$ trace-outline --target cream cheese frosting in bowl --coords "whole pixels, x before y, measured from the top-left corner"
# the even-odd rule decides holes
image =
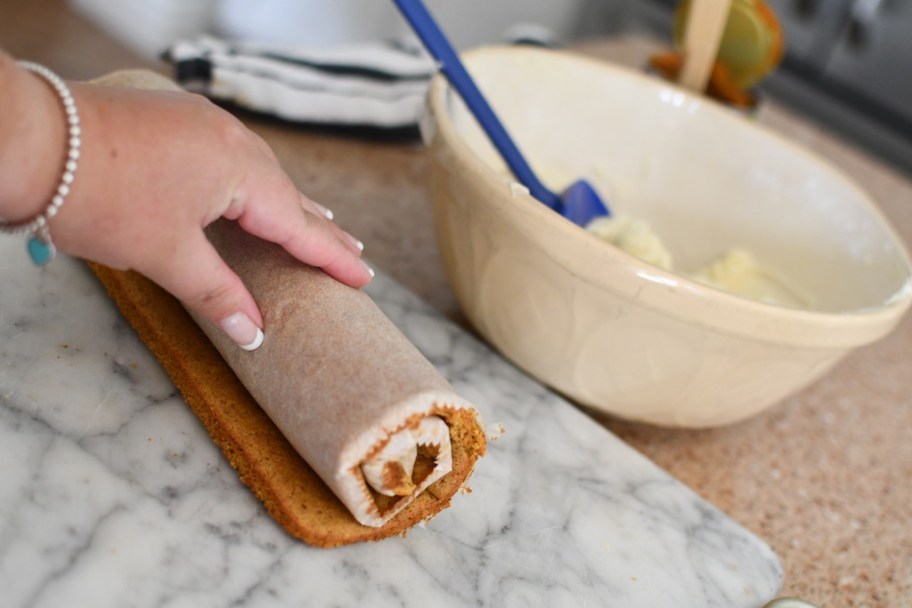
[[[912,268],[907,251],[875,204],[838,170],[785,139],[722,106],[648,76],[565,52],[526,48],[486,48],[468,53],[466,64],[510,132],[550,187],[560,190],[568,179],[587,178],[607,198],[614,214],[646,220],[675,258],[675,271],[649,263],[607,243],[547,209],[514,180],[459,99],[439,76],[432,85],[422,130],[431,152],[432,196],[438,240],[450,282],[465,313],[481,335],[521,368],[582,404],[629,419],[674,426],[705,427],[737,422],[757,413],[816,380],[853,349],[886,336],[898,322],[912,301]],[[678,269],[712,268],[713,261],[731,251],[748,251],[770,275],[801,294],[802,306],[777,305],[728,292],[723,285]]]

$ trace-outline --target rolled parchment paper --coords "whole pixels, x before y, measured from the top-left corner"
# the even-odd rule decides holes
[[[295,260],[280,247],[247,234],[233,222],[218,220],[206,230],[215,248],[251,291],[264,317],[265,343],[252,353],[240,348],[204,318],[195,319],[254,399],[294,447],[362,525],[381,527],[433,482],[449,473],[451,445],[448,422],[458,412],[475,412],[365,294]]]

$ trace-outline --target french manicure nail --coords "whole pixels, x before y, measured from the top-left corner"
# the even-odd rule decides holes
[[[252,322],[252,321],[244,312],[237,312],[223,319],[219,324],[223,331],[239,346],[243,349],[249,351],[255,350],[263,344],[265,337],[264,332]]]
[[[318,211],[324,215],[327,219],[331,221],[334,217],[334,213],[329,209],[319,203],[313,202],[314,205]]]
[[[359,240],[349,233],[344,231],[345,235],[349,240],[358,250],[363,252],[364,248],[363,242]]]
[[[375,275],[375,271],[367,265],[367,263],[362,260],[360,260],[362,265],[366,269],[372,279]]]

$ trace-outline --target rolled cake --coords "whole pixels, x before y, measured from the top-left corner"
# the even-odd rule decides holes
[[[456,392],[365,294],[297,261],[278,246],[251,236],[232,222],[220,220],[206,230],[212,243],[250,289],[263,314],[267,341],[253,353],[241,350],[206,320],[195,322],[173,297],[139,274],[89,263],[124,315],[163,366],[222,452],[270,513],[292,535],[316,546],[329,547],[394,536],[441,511],[464,485],[478,458],[485,453],[485,436],[476,411]],[[143,88],[174,88],[169,80],[148,72],[118,72],[96,83]]]
[[[477,417],[474,408],[458,395],[421,353],[407,340],[364,292],[344,285],[320,271],[302,264],[277,246],[250,235],[233,222],[218,220],[206,230],[210,241],[253,294],[264,317],[266,342],[253,352],[244,351],[204,318],[197,322],[250,393],[295,448],[362,525],[380,527],[430,485],[452,471],[452,453],[448,422],[458,411]]]

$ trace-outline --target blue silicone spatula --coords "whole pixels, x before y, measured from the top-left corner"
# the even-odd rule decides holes
[[[576,224],[585,226],[596,217],[610,215],[609,209],[591,184],[582,179],[573,183],[560,195],[547,188],[536,175],[461,62],[456,52],[421,0],[394,0],[398,8],[439,65],[441,70],[464,101],[520,183],[529,189],[532,196]]]

